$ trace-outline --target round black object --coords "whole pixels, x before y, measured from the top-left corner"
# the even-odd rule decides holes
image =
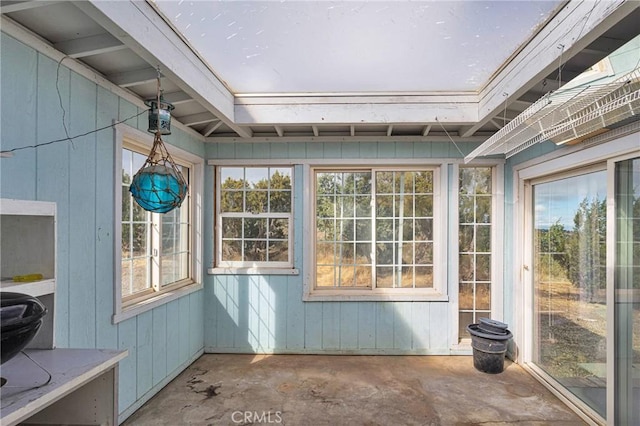
[[[505,334],[498,334],[486,333],[480,330],[478,324],[469,324],[467,329],[471,335],[472,343],[474,367],[479,371],[491,374],[501,373],[504,369],[504,360],[508,342],[512,338],[512,334],[509,330],[505,330]]]
[[[25,294],[8,292],[0,292],[0,347],[1,357],[0,364],[4,363],[21,351],[36,335],[42,323],[42,319],[47,311],[43,304],[36,298]]]
[[[508,324],[504,323],[488,318],[479,318],[479,322],[478,326],[479,330],[486,333],[495,334],[503,334],[501,335],[507,334],[507,330]]]

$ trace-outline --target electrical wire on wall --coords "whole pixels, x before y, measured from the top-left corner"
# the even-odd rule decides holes
[[[6,158],[11,157],[14,152],[27,149],[34,149],[43,146],[64,142],[69,142],[73,143],[73,140],[89,135],[105,130],[114,128],[116,125],[124,123],[148,112],[146,109],[140,112],[106,126],[95,129],[87,132],[72,136],[69,133],[66,121],[66,111],[63,105],[62,96],[59,87],[59,78],[61,63],[70,56],[65,56],[59,60],[57,64],[55,85],[60,107],[62,111],[62,124],[66,137],[45,142],[18,147],[6,150],[0,150],[0,158]]]

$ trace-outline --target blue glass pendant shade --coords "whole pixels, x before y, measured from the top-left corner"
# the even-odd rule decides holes
[[[162,165],[152,165],[143,168],[138,171],[133,179],[129,189],[136,202],[144,209],[151,212],[164,213],[168,212],[181,205],[187,193],[187,185],[178,175],[173,169]]]

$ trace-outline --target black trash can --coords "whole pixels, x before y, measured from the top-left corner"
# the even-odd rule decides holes
[[[513,336],[511,332],[507,329],[507,324],[493,320],[481,318],[479,324],[471,324],[466,327],[471,336],[473,353],[474,367],[479,371],[491,374],[501,373],[504,369],[504,361],[508,343]]]

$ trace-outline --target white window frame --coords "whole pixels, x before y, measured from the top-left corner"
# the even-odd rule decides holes
[[[214,166],[214,191],[215,195],[214,218],[214,252],[213,267],[208,269],[208,274],[215,275],[231,274],[236,275],[298,275],[299,271],[294,266],[294,196],[296,187],[295,168],[293,163],[278,163],[264,161],[259,165],[245,163],[227,162],[220,164],[208,163]],[[268,168],[289,168],[291,172],[291,211],[286,214],[274,214],[264,213],[261,217],[286,217],[288,221],[288,262],[222,262],[222,219],[224,215],[220,212],[221,200],[221,191],[220,187],[222,183],[220,175],[223,168]],[[241,212],[236,217],[248,217],[248,212]]]
[[[303,301],[447,301],[447,270],[446,263],[447,245],[446,241],[447,217],[447,179],[442,177],[443,169],[446,170],[446,166],[441,164],[419,164],[409,161],[400,164],[396,161],[386,163],[374,162],[367,164],[348,165],[338,161],[334,163],[305,165],[305,175],[309,183],[305,186],[304,223],[305,235],[310,247],[305,252],[305,271]],[[434,207],[433,218],[434,222],[433,239],[434,248],[433,255],[433,288],[370,288],[366,289],[354,288],[331,289],[323,288],[316,288],[315,278],[316,274],[315,231],[316,210],[315,189],[315,174],[317,170],[330,170],[337,171],[345,170],[400,171],[415,171],[428,170],[433,171],[433,203]]]
[[[190,198],[191,202],[190,209],[190,278],[164,286],[154,285],[152,289],[123,299],[121,285],[122,259],[121,255],[122,241],[122,170],[122,148],[132,149],[143,153],[150,151],[153,145],[153,136],[123,124],[116,124],[114,128],[114,144],[115,148],[114,175],[115,188],[114,201],[114,312],[111,322],[115,324],[203,288],[202,279],[202,189],[204,166],[204,160],[200,157],[165,142],[166,148],[176,162],[189,165],[191,173],[189,185]]]

